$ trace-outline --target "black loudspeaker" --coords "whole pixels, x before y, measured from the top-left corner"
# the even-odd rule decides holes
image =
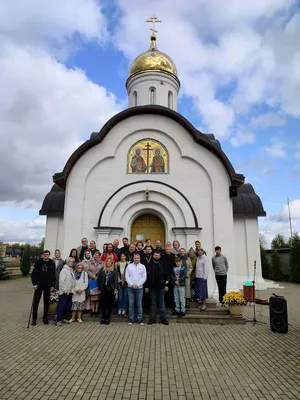
[[[235,197],[237,197],[238,193],[237,195],[237,187],[235,186],[230,186],[229,189],[230,198]]]
[[[269,300],[270,325],[272,331],[274,332],[283,333],[287,333],[288,331],[288,319],[287,306],[287,302],[283,297],[277,296],[271,296]]]

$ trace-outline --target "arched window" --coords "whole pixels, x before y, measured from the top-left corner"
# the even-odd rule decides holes
[[[133,106],[137,106],[137,93],[135,90],[133,93]]]
[[[149,92],[150,96],[150,104],[155,104],[155,95],[156,89],[153,87],[150,88],[150,94]]]
[[[173,109],[173,94],[170,90],[168,93],[168,107],[171,109]]]

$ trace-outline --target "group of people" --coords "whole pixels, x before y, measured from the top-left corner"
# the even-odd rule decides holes
[[[201,311],[205,311],[208,294],[207,282],[210,266],[210,261],[202,247],[200,241],[195,241],[195,248],[190,248],[188,252],[180,247],[180,243],[176,239],[173,243],[167,242],[164,249],[158,239],[153,248],[149,238],[144,242],[129,243],[128,238],[123,238],[123,247],[119,248],[119,240],[115,239],[112,243],[103,244],[102,254],[97,248],[95,241],[88,242],[87,238],[83,238],[79,247],[71,249],[69,257],[64,261],[61,257],[61,251],[57,249],[52,260],[48,250],[43,251],[42,258],[35,263],[31,277],[35,292],[33,300],[32,325],[36,326],[38,306],[43,293],[44,299],[44,306],[43,323],[48,324],[48,313],[50,293],[56,289],[59,294],[59,298],[55,320],[56,326],[62,326],[62,323],[82,322],[82,310],[88,310],[91,317],[99,315],[99,304],[101,308],[101,317],[100,324],[110,325],[111,314],[117,298],[118,317],[126,317],[129,310],[129,325],[133,325],[135,318],[134,312],[136,305],[137,314],[136,318],[139,325],[144,325],[143,318],[143,307],[150,307],[149,325],[156,323],[156,310],[159,303],[161,324],[169,325],[166,315],[166,306],[173,308],[173,315],[183,317],[190,306],[190,301],[199,301]],[[227,259],[221,252],[221,246],[216,246],[212,264],[215,274],[219,292],[219,301],[223,306],[223,297],[226,293],[228,265]],[[68,319],[71,310],[72,318]]]

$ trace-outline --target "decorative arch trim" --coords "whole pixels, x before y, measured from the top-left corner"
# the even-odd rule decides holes
[[[198,221],[198,220],[195,212],[191,204],[185,195],[180,191],[174,187],[166,183],[153,180],[141,180],[133,182],[124,185],[114,192],[108,199],[104,205],[101,211],[98,222],[98,227],[94,227],[96,229],[101,227],[101,223],[102,217],[107,206],[114,196],[122,190],[127,187],[138,184],[143,183],[153,183],[165,186],[177,192],[185,201],[188,205],[190,209],[193,216],[195,227],[195,228],[199,228]]]
[[[62,172],[54,174],[53,180],[57,185],[63,189],[65,189],[67,180],[72,169],[81,156],[87,152],[91,148],[102,142],[103,140],[115,125],[128,118],[138,115],[147,115],[151,114],[163,116],[171,119],[180,124],[193,138],[195,142],[209,150],[212,153],[220,160],[227,172],[230,178],[232,185],[241,186],[244,182],[244,176],[241,174],[237,174],[229,160],[223,151],[212,142],[211,142],[207,136],[199,131],[184,117],[175,111],[163,106],[155,105],[148,105],[144,106],[131,107],[117,114],[108,121],[97,134],[92,134],[92,138],[83,143],[71,156],[68,160]]]

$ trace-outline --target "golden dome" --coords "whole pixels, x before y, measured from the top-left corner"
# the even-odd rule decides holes
[[[177,78],[177,69],[172,59],[166,54],[158,50],[156,46],[156,38],[155,34],[151,34],[151,44],[149,50],[139,55],[133,62],[130,69],[129,77],[138,74],[148,72],[161,72],[166,73],[172,75]]]

